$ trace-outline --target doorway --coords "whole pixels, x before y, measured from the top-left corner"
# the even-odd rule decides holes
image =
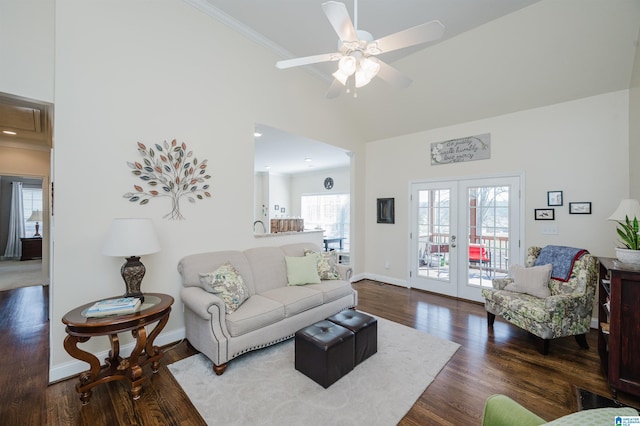
[[[411,214],[410,227],[410,287],[475,301],[482,301],[481,288],[491,287],[491,279],[507,276],[509,261],[520,258],[521,210],[521,175],[501,176],[422,181],[411,184],[410,210]]]

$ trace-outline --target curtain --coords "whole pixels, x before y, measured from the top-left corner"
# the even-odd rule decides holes
[[[21,256],[21,242],[20,238],[25,236],[23,207],[22,188],[22,182],[12,182],[12,191],[11,206],[9,224],[9,230],[4,258],[13,259],[19,259]]]

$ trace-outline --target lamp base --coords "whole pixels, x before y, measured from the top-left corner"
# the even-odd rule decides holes
[[[126,286],[126,292],[123,297],[137,297],[144,301],[144,296],[140,289],[141,287],[141,282],[145,274],[146,270],[145,266],[142,263],[139,256],[126,257],[127,260],[121,269],[121,274]]]

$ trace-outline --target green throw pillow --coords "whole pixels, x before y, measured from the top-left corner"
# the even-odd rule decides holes
[[[317,269],[320,276],[321,280],[340,280],[341,278],[340,274],[336,267],[337,261],[337,252],[333,251],[325,252],[316,252],[312,250],[306,249],[304,251],[305,256],[310,256],[315,257],[317,264]]]
[[[232,264],[227,262],[211,273],[200,273],[200,280],[206,290],[219,296],[224,301],[226,308],[226,313],[231,314],[250,296],[249,291],[242,277]]]
[[[315,284],[319,284],[321,281],[317,269],[317,263],[315,257],[291,257],[285,256],[287,272],[288,285],[292,286],[296,285]]]

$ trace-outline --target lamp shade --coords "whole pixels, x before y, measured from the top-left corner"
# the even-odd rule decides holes
[[[103,254],[109,256],[139,256],[154,253],[160,251],[160,246],[151,220],[146,218],[118,218],[113,220],[103,247]]]
[[[34,210],[30,216],[27,220],[27,221],[32,222],[41,222],[42,220],[42,211],[40,210]]]
[[[632,221],[636,216],[640,220],[640,203],[635,199],[623,199],[620,203],[618,207],[614,212],[608,219],[613,220],[624,222],[627,216]]]

